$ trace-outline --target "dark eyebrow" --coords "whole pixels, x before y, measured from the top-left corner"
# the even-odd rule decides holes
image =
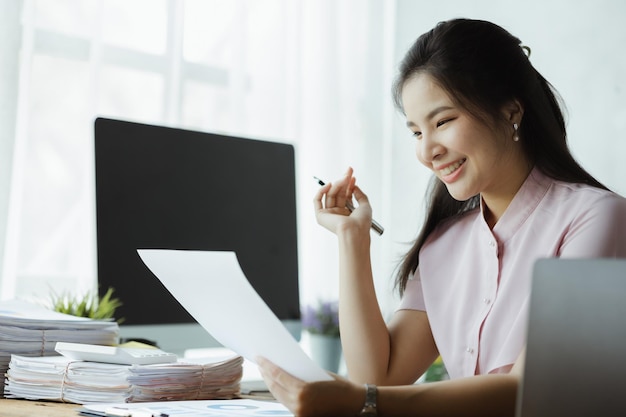
[[[440,106],[432,110],[427,114],[426,118],[429,120],[433,118],[438,114],[444,111],[453,109],[453,107],[449,106]],[[409,127],[414,126],[416,125],[412,122],[407,120],[406,125]]]

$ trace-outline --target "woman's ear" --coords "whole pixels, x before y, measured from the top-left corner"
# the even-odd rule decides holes
[[[509,121],[512,125],[514,123],[520,126],[522,121],[524,111],[523,107],[520,102],[516,99],[513,100],[508,102],[504,105],[502,110],[505,120]]]

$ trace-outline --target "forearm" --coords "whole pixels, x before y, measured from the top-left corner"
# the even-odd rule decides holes
[[[340,298],[340,320],[342,344],[349,376],[351,380],[362,383],[369,383],[384,384],[388,368],[390,353],[389,335],[386,324],[380,311],[373,282],[370,253],[369,230],[367,236],[363,236],[362,231],[344,230],[338,234],[339,252]]]
[[[494,374],[477,376],[448,381],[397,387],[378,387],[378,415],[382,417],[403,416],[426,416],[430,417],[447,416],[463,417],[478,416],[484,417],[493,416],[514,416],[518,382],[518,376],[513,374]]]
[[[491,416],[504,417],[514,415],[519,375],[514,369],[510,374],[483,375],[448,381],[402,386],[379,386],[377,397],[377,412],[380,417],[411,416],[421,416],[436,417],[441,416],[470,417],[474,416],[487,417]],[[264,358],[257,358],[260,370],[271,392],[297,416],[319,416],[350,417],[356,415],[365,403],[365,386],[337,377],[332,381],[321,381],[308,383],[294,377]]]

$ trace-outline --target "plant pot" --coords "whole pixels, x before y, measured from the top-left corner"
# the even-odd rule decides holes
[[[337,374],[342,352],[340,337],[335,336],[331,336],[309,333],[309,339],[311,356],[314,362],[324,369]]]

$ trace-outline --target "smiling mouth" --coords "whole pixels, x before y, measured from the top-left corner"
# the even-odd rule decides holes
[[[441,175],[444,176],[450,175],[452,172],[456,171],[459,167],[465,163],[466,159],[464,158],[440,170]]]

